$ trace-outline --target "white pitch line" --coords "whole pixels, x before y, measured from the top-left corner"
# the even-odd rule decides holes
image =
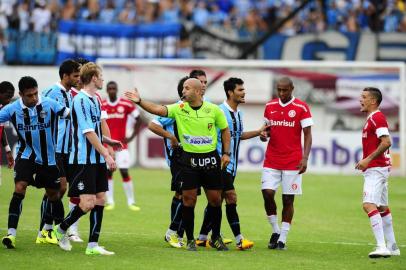
[[[358,242],[344,242],[330,241],[332,242],[326,241],[291,241],[289,242],[299,243],[320,244],[340,245],[357,246],[373,246],[376,245],[372,243]],[[140,233],[124,232],[108,231],[104,231],[103,229],[102,234],[115,235],[127,235],[140,236],[144,237],[147,236],[151,236],[150,234]],[[22,227],[24,228],[19,228],[18,231],[30,231],[37,232],[37,229],[27,228]],[[404,248],[406,245],[404,244],[398,244],[398,247]],[[265,239],[251,239],[255,241],[260,241]],[[8,230],[5,228],[0,228],[0,230]]]

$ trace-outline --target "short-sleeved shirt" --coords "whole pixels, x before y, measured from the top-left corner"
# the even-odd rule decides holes
[[[301,139],[302,129],[313,125],[313,121],[309,107],[305,102],[293,97],[290,101],[284,104],[278,99],[274,99],[266,104],[264,114],[265,123],[270,126],[270,137],[265,154],[264,167],[280,170],[296,170],[302,158],[302,148]]]
[[[115,102],[111,102],[108,100],[103,100],[102,105],[105,109],[107,113],[108,117],[107,119],[107,123],[110,129],[111,138],[123,142],[123,148],[126,149],[128,145],[124,141],[126,137],[126,133],[127,121],[130,119],[134,120],[131,122],[135,123],[136,119],[139,117],[140,113],[137,107],[133,103],[128,100],[122,98],[118,98]]]
[[[102,103],[102,99],[100,95],[96,92],[95,95],[101,105],[101,119],[107,119],[108,117],[106,110],[103,105]],[[79,90],[75,88],[71,88],[71,90],[72,98],[76,96],[81,90]]]
[[[217,128],[224,129],[228,127],[227,121],[223,112],[217,105],[204,101],[199,109],[194,109],[186,102],[172,104],[167,106],[168,110],[168,117],[176,120],[180,142],[184,151],[192,153],[208,153],[216,150],[218,138],[217,132]]]
[[[55,142],[56,146],[56,152],[59,153],[68,154],[70,150],[70,118],[64,118],[58,117],[57,121],[57,125],[55,127],[55,134],[56,138]],[[42,92],[44,97],[48,97],[56,101],[63,106],[68,107],[66,108],[71,108],[72,102],[72,97],[71,93],[64,88],[61,83],[57,83]]]
[[[363,128],[362,135],[363,154],[363,158],[367,157],[373,152],[377,149],[380,143],[380,137],[385,135],[389,136],[388,124],[386,118],[383,113],[379,111],[375,111],[369,115],[365,124]],[[369,163],[368,168],[375,167],[384,167],[391,166],[390,153],[389,155],[389,149],[374,159]]]
[[[86,136],[86,133],[94,131],[102,143],[101,118],[101,105],[96,96],[91,96],[83,90],[75,96],[73,100],[71,116],[72,118],[72,149],[69,158],[69,164],[96,164],[105,163],[104,159],[88,140]]]
[[[226,168],[227,172],[231,174],[232,176],[236,176],[237,169],[238,165],[238,158],[240,142],[243,131],[242,112],[239,110],[235,111],[225,102],[218,106],[223,110],[226,117],[230,131],[231,138],[230,145],[230,150],[231,154],[230,157],[230,162]],[[221,155],[223,150],[222,146],[220,130],[218,134],[218,138],[217,151]]]
[[[57,116],[66,117],[69,113],[69,109],[61,105],[52,99],[45,97],[40,97],[36,105],[32,107],[28,107],[23,104],[21,98],[10,104],[4,107],[0,111],[0,122],[10,121],[14,126],[18,136],[17,152],[16,159],[33,159],[38,164],[47,166],[56,164],[55,153],[54,131]]]

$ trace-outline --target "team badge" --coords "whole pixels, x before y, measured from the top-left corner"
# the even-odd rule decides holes
[[[295,184],[292,184],[291,188],[292,186],[292,190],[297,190],[298,187],[297,184],[293,183]]]
[[[182,110],[183,109],[185,105],[183,104],[185,103],[180,103],[179,106]]]
[[[292,118],[295,117],[296,113],[295,110],[291,110],[288,112],[288,116]]]
[[[208,126],[208,130],[210,131],[212,129],[213,125],[213,123],[209,123]]]
[[[47,113],[47,112],[43,110],[42,110],[39,115],[40,117],[44,119],[45,117],[46,119]]]
[[[84,183],[81,181],[80,181],[77,186],[79,188],[77,189],[81,191],[84,190]]]
[[[119,113],[123,113],[124,111],[124,107],[120,106],[117,108],[117,112]]]

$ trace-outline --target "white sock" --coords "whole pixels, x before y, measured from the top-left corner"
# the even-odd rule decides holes
[[[114,184],[113,179],[108,179],[108,191],[106,192],[106,196],[107,204],[114,204]]]
[[[167,232],[166,233],[167,236],[169,236],[169,235],[177,233],[177,232],[172,230],[168,228]]]
[[[243,238],[244,237],[240,234],[235,237],[236,241],[236,243],[239,243]]]
[[[37,237],[42,237],[42,232],[40,231],[38,231],[38,233]]]
[[[44,224],[44,225],[43,229],[48,230],[54,229],[53,228],[52,224]]]
[[[12,235],[12,236],[16,237],[16,229],[14,228],[9,228],[8,230],[8,234]]]
[[[208,240],[208,236],[206,235],[200,234],[198,238],[200,240],[204,241]]]
[[[89,242],[87,246],[87,248],[93,248],[97,246],[98,246],[98,242]]]
[[[386,212],[381,213],[381,216],[383,227],[384,236],[387,242],[387,245],[390,249],[394,243],[395,245],[396,243],[395,237],[393,229],[392,216],[390,211],[389,208],[385,211]]]
[[[131,205],[135,203],[134,195],[133,184],[132,180],[124,182],[123,181],[123,186],[127,199],[128,206],[129,205]]]
[[[77,233],[78,231],[78,226],[79,220],[76,221],[76,222],[72,224],[69,228],[69,231],[72,233]],[[70,201],[69,202],[69,209],[71,210],[76,206],[78,206]]]
[[[379,210],[374,210],[368,213],[368,214],[370,221],[372,230],[376,240],[378,248],[379,247],[386,247],[385,241],[383,228],[382,219],[378,211]]]
[[[274,233],[280,234],[280,228],[279,228],[277,215],[269,215],[271,216],[267,216],[268,221],[271,225],[273,230],[273,234]]]
[[[280,241],[284,243],[286,243],[287,236],[290,229],[291,224],[287,222],[282,222],[281,224],[281,228],[280,235],[278,241],[278,242]]]

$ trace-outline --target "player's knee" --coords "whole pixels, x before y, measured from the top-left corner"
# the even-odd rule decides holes
[[[22,181],[20,181],[15,184],[15,193],[17,193],[25,195],[27,186],[27,183]]]
[[[227,204],[236,204],[237,202],[237,196],[235,192],[225,192],[225,199]]]
[[[367,213],[371,212],[372,211],[377,209],[375,205],[371,203],[363,203],[362,208],[363,206],[363,210]]]
[[[195,206],[197,198],[195,198],[197,197],[189,194],[183,194],[182,199],[183,197],[183,204],[188,207],[192,207]]]
[[[96,202],[96,199],[92,199],[88,198],[90,199],[81,199],[79,206],[82,210],[82,211],[87,212],[91,211],[94,207]]]

